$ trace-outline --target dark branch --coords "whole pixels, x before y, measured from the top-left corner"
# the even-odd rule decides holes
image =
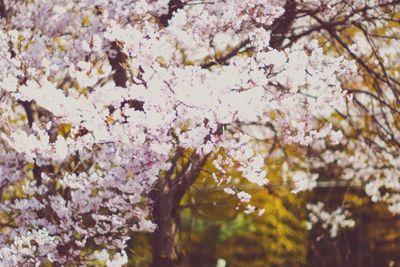
[[[170,19],[171,19],[174,13],[175,12],[180,9],[184,7],[184,3],[182,1],[178,0],[170,0],[169,4],[168,5],[168,13],[164,14],[159,18],[161,23],[164,27],[167,27]]]

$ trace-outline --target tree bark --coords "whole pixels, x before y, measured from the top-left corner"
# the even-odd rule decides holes
[[[280,49],[282,45],[285,38],[285,34],[287,34],[294,21],[296,18],[296,1],[292,0],[287,0],[284,6],[285,11],[283,15],[275,20],[272,26],[270,45],[272,48],[276,49]]]
[[[4,3],[4,0],[0,0],[0,18],[7,18],[7,11],[6,7]]]
[[[180,216],[179,205],[184,195],[197,178],[208,159],[209,155],[200,156],[193,152],[187,164],[183,166],[179,172],[176,171],[176,163],[182,156],[183,150],[179,149],[172,161],[172,166],[163,179],[160,179],[150,194],[153,203],[152,216],[153,222],[157,224],[157,228],[152,237],[152,246],[153,260],[152,267],[176,267],[182,265],[183,254],[179,246]],[[175,174],[175,178],[171,180],[172,174]]]
[[[178,206],[173,199],[173,192],[167,183],[165,183],[160,186],[161,191],[158,192],[158,198],[155,200],[153,208],[153,220],[157,225],[157,230],[153,233],[152,244],[153,262],[151,267],[166,267],[179,266],[181,258],[179,246],[178,242],[179,238],[179,217]]]

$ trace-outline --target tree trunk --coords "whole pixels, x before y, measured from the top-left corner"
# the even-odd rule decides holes
[[[157,229],[153,234],[152,238],[153,260],[152,267],[166,267],[179,266],[181,258],[178,244],[179,236],[179,219],[178,206],[174,200],[170,186],[168,183],[161,183],[160,190],[153,204],[153,209],[152,213],[153,217],[153,222],[157,224]]]
[[[182,265],[183,255],[179,247],[180,215],[179,205],[183,197],[199,175],[210,154],[200,156],[195,153],[192,154],[188,163],[182,167],[178,174],[175,169],[178,160],[183,154],[183,149],[178,149],[174,159],[172,159],[172,166],[164,178],[159,180],[149,195],[153,202],[152,216],[153,222],[157,224],[157,228],[152,237],[152,246],[153,260],[152,267],[176,267]],[[171,177],[174,172],[175,178],[171,181]]]

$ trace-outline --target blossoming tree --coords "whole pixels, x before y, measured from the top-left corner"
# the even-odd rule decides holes
[[[261,187],[268,185],[268,174],[265,165],[265,154],[253,145],[260,137],[249,132],[267,132],[261,139],[274,140],[266,145],[272,154],[277,144],[296,144],[321,153],[325,160],[347,151],[332,154],[343,135],[331,114],[345,110],[350,99],[346,94],[345,81],[358,81],[357,62],[368,71],[372,68],[340,36],[340,27],[359,24],[398,5],[397,1],[318,1],[238,0],[213,2],[192,0],[52,0],[0,1],[0,36],[0,174],[1,214],[0,263],[5,266],[36,266],[49,262],[56,266],[83,266],[100,263],[109,266],[120,266],[127,262],[126,248],[128,240],[138,231],[154,231],[153,266],[176,266],[179,256],[176,240],[179,229],[177,207],[185,193],[204,169],[205,162],[212,162],[216,169],[209,175],[230,194],[237,196],[244,211],[249,214],[257,209],[251,204],[251,196],[233,182],[227,170],[235,167],[243,178]],[[315,160],[303,171],[292,171],[291,164],[285,165],[293,180],[295,193],[315,187],[319,161]],[[325,53],[318,35],[323,29],[343,47],[338,53]],[[373,74],[378,84],[385,83],[397,98],[398,83],[395,78],[383,72]],[[381,104],[383,114],[399,107],[377,101]],[[357,171],[353,165],[345,178],[351,179]],[[387,122],[389,128],[397,122],[394,117]],[[351,164],[360,164],[355,157]],[[344,47],[347,56],[340,55]]]

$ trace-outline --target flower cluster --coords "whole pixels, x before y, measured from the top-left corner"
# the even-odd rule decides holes
[[[315,224],[320,223],[322,228],[328,230],[331,238],[335,238],[337,236],[339,229],[344,228],[351,228],[355,226],[355,221],[350,218],[350,212],[346,210],[344,212],[341,207],[337,209],[332,212],[328,212],[324,210],[324,203],[319,202],[316,204],[307,204],[307,209],[310,211],[309,216],[308,228],[311,229]]]

